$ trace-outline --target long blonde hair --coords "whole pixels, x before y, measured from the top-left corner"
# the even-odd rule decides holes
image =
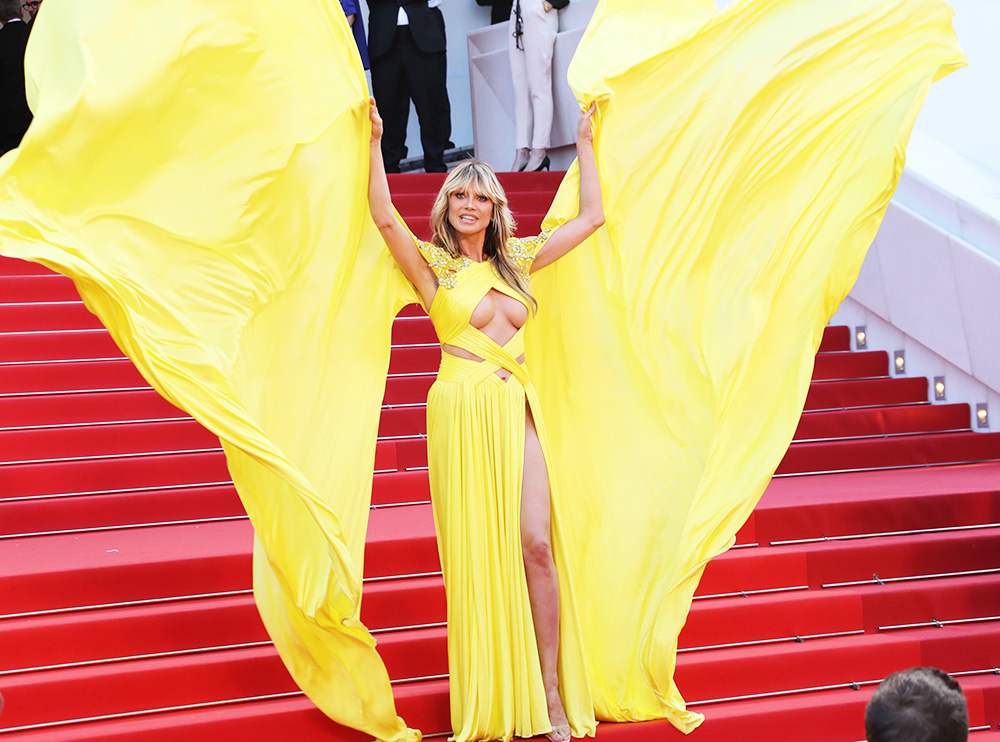
[[[450,197],[455,193],[471,190],[486,196],[493,204],[491,219],[487,228],[484,243],[484,254],[490,261],[494,270],[503,282],[524,297],[532,311],[537,310],[537,303],[526,280],[507,252],[507,241],[513,236],[515,221],[510,211],[506,195],[493,169],[486,163],[476,160],[466,160],[449,173],[437,196],[431,211],[432,242],[443,248],[454,257],[461,257],[456,233],[448,218]]]

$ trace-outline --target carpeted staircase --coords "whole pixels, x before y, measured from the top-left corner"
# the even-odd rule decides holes
[[[267,639],[250,595],[251,529],[231,484],[218,440],[151,390],[81,303],[70,281],[33,264],[3,259],[0,263],[0,691],[7,701],[0,720],[0,742],[75,740],[199,741],[366,740],[366,736],[331,723],[297,691]],[[700,742],[789,740],[847,742],[863,739],[863,708],[877,681],[895,670],[928,663],[958,675],[968,697],[974,742],[1000,739],[1000,433],[972,433],[968,405],[929,405],[926,378],[891,378],[884,352],[851,352],[847,327],[826,331],[797,437],[734,549],[709,564],[681,639],[676,680],[690,704],[709,718],[691,738]],[[424,403],[440,354],[428,318],[411,306],[398,319],[378,443],[362,618],[374,632],[395,685],[399,714],[429,734],[449,732],[444,608],[427,484]],[[562,174],[503,176],[523,234],[535,233]],[[427,234],[429,208],[442,176],[410,175],[391,179],[396,205],[418,234]],[[683,737],[664,722],[599,726],[599,740],[669,740]]]

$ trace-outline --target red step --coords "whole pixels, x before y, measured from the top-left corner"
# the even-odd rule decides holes
[[[420,305],[416,303],[411,303],[413,304],[406,305],[401,309],[397,315],[397,318],[422,317],[427,317],[426,313]]]
[[[818,351],[822,353],[826,352],[847,351],[851,350],[851,339],[849,327],[843,326],[827,326],[824,331]]]
[[[396,347],[391,350],[390,361],[388,372],[390,375],[397,374],[436,372],[440,363],[442,352],[440,346],[436,344],[431,347]]]
[[[959,572],[969,570],[1000,569],[1000,526],[980,530],[871,538],[849,543],[833,542],[796,546],[806,553],[810,586],[817,587],[827,584],[872,580],[876,574],[881,579]]]
[[[879,377],[887,377],[889,367],[888,354],[883,351],[853,352],[842,351],[819,353],[816,357],[812,376],[813,380],[828,380]]]
[[[0,394],[14,394],[71,391],[120,389],[146,389],[151,387],[141,375],[129,359],[48,363],[28,363],[0,366]]]
[[[288,692],[297,690],[272,645],[263,647],[206,652],[193,656],[168,657],[84,667],[32,672],[17,675],[14,683],[6,682],[3,692],[6,701],[2,724],[10,727],[139,711],[151,708],[175,706]]]
[[[0,535],[38,533],[56,531],[243,516],[245,512],[233,485],[225,484],[208,487],[177,487],[169,489],[144,489],[68,496],[44,495],[38,497],[27,495],[0,498]],[[427,473],[423,471],[375,474],[372,501],[375,506],[428,502],[430,497]]]
[[[984,716],[982,723],[990,725],[994,729],[1000,726],[1000,678],[995,674],[984,674],[971,677],[962,677],[960,682],[968,700],[971,692],[977,691],[983,695]],[[996,742],[1000,737],[1000,733],[995,732],[983,733],[977,732],[970,735],[970,742]]]
[[[232,484],[204,487],[180,487],[171,489],[128,490],[119,492],[58,497],[28,497],[0,499],[0,535],[43,533],[58,531],[122,526],[245,516],[245,511]]]
[[[103,327],[98,318],[87,310],[82,302],[64,302],[66,303],[44,305],[32,304],[0,304],[0,333],[16,332],[90,329]]]
[[[185,417],[186,413],[173,406],[152,389],[141,391],[115,392],[86,392],[74,394],[7,396],[0,395],[0,426],[7,428],[46,425],[64,425],[135,420],[146,420]]]
[[[224,454],[220,450],[202,453],[182,453],[158,455],[138,455],[126,458],[58,461],[54,463],[0,465],[0,491],[7,497],[16,497],[83,492],[103,492],[111,490],[131,490],[144,487],[164,488],[179,485],[195,485],[230,481]]]
[[[337,725],[319,711],[308,699],[295,697],[146,715],[129,719],[101,721],[71,726],[74,742],[125,742],[172,742],[182,737],[186,742],[217,742],[222,739],[237,739],[255,742],[288,739],[330,742],[361,742],[371,737]],[[447,681],[429,681],[401,685],[396,690],[397,712],[415,726],[443,731],[449,726],[448,715]],[[66,742],[66,728],[4,735],[11,742]]]
[[[394,472],[375,475],[373,481],[372,504],[376,506],[392,505],[404,503],[429,502],[430,498],[428,475],[426,471],[416,471],[412,472]]]
[[[831,591],[802,591],[752,596],[744,598],[717,598],[694,602],[687,621],[680,635],[680,648],[703,648],[743,642],[785,640],[816,635],[863,630],[862,600],[857,593],[849,590]]]
[[[53,274],[43,275],[0,275],[0,303],[49,302],[80,301],[80,296],[71,280],[63,275]]]
[[[837,409],[878,405],[911,404],[927,401],[927,378],[897,378],[895,379],[879,379],[814,382],[810,387],[804,406],[804,410]]]
[[[5,566],[0,578],[0,605],[5,615],[35,611],[245,589],[250,587],[250,556],[252,545],[252,530],[247,520],[197,525],[185,525],[64,535],[42,536],[16,540],[0,540],[0,562]]]
[[[776,471],[777,474],[914,466],[994,460],[1000,460],[1000,433],[953,432],[949,433],[933,433],[882,438],[862,438],[854,440],[842,440],[792,443]]]
[[[438,343],[437,337],[430,318],[419,309],[418,305],[412,304],[404,308],[394,321],[392,328],[392,345],[420,343]],[[408,315],[402,313],[420,310],[420,314]]]
[[[859,589],[863,600],[866,631],[873,632],[893,626],[964,620],[974,620],[1000,616],[1000,574],[981,575],[932,579],[872,585]]]
[[[0,431],[0,448],[3,452],[4,463],[33,460],[62,459],[89,456],[110,456],[133,453],[169,452],[202,449],[220,449],[220,440],[194,420],[189,418],[179,421],[119,424],[115,425],[34,429],[30,430]]]
[[[446,605],[443,578],[438,576],[410,577],[387,581],[376,581],[365,584],[362,601],[361,619],[368,628],[374,631],[403,627],[442,623],[446,620]]]
[[[378,433],[379,437],[397,437],[401,436],[426,435],[426,406],[416,407],[386,408],[381,411]]]
[[[967,404],[932,405],[927,403],[892,407],[851,409],[822,412],[806,412],[802,416],[795,434],[795,440],[818,439],[840,437],[874,436],[921,432],[969,430],[970,410]]]
[[[433,374],[423,376],[403,376],[388,379],[382,404],[388,405],[413,404],[425,404],[428,391],[434,380]]]
[[[52,665],[87,662],[112,658],[181,651],[209,647],[268,641],[251,594],[197,599],[160,604],[119,607],[10,619],[0,622],[0,671],[22,668],[39,668]]]
[[[982,463],[970,465],[832,474],[828,475],[774,479],[770,483],[754,513],[754,525],[757,538],[762,543],[794,539],[804,539],[970,525],[1000,522],[1000,463]]]
[[[523,190],[507,190],[506,195],[509,207],[515,215],[534,213],[546,213],[551,205],[555,193]],[[404,219],[429,215],[436,198],[436,192],[424,192],[420,193],[394,193],[392,199],[394,206]]]
[[[959,625],[906,633],[920,638],[922,654],[920,664],[947,669],[948,673],[967,672],[1000,667],[1000,619],[986,623]],[[994,681],[1000,686],[1000,678],[994,676]]]
[[[62,332],[35,332],[0,335],[0,363],[77,359],[120,358],[124,357],[106,330],[78,330]]]
[[[35,262],[14,258],[4,256],[0,256],[0,277],[6,276],[23,275],[47,275],[52,274],[52,271],[40,264]]]
[[[921,665],[921,643],[917,638],[910,636],[883,637],[870,635],[856,635],[788,642],[777,645],[760,645],[708,650],[679,654],[675,679],[684,697],[690,702],[694,702],[836,685],[882,678],[902,667],[912,667]]]

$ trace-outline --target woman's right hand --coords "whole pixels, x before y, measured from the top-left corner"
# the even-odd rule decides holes
[[[384,128],[383,122],[378,112],[377,106],[374,97],[370,97],[369,102],[370,107],[369,112],[371,124],[371,139],[372,143],[379,143],[382,137]]]

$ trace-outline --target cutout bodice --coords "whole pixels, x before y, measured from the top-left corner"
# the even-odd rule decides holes
[[[524,325],[518,328],[512,337],[502,346],[469,322],[475,310],[492,289],[521,302],[529,310],[529,322],[531,309],[526,299],[502,280],[488,260],[477,263],[466,257],[452,257],[443,249],[431,243],[417,241],[418,248],[438,278],[439,285],[428,311],[439,340],[443,344],[455,346],[490,362],[492,367],[507,369],[523,383],[527,381],[524,370],[516,359],[524,354]],[[527,238],[512,238],[507,245],[508,252],[526,280],[535,256],[553,230],[545,230],[540,235]]]

